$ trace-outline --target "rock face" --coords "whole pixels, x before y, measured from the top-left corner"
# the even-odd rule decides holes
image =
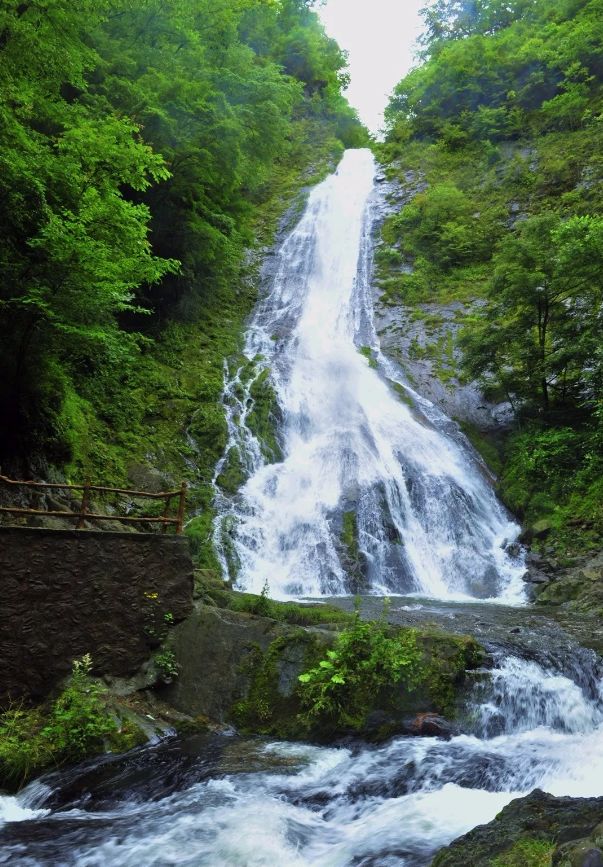
[[[465,684],[465,671],[482,663],[484,655],[477,642],[465,636],[451,635],[429,628],[417,631],[417,642],[422,656],[425,678],[418,688],[407,691],[399,684],[388,685],[375,696],[360,725],[350,730],[340,723],[312,725],[304,716],[299,675],[320,664],[337,640],[337,626],[295,626],[266,617],[197,602],[194,613],[173,632],[171,646],[180,669],[179,678],[160,691],[162,699],[181,712],[194,717],[203,716],[217,722],[233,723],[244,732],[269,735],[289,739],[313,739],[327,742],[351,734],[377,741],[399,733],[415,734],[420,730],[448,734],[452,729],[442,717],[453,717]]]
[[[538,564],[540,574],[545,576],[546,581],[541,581],[535,589],[535,597],[538,604],[559,605],[570,611],[587,612],[600,616],[603,612],[603,552],[598,552],[597,555],[585,557],[582,562],[570,567],[562,568],[553,560],[544,558]]]
[[[0,607],[0,704],[25,698],[43,699],[71,669],[73,660],[90,652],[96,674],[127,677],[136,673],[158,644],[166,613],[175,624],[192,610],[193,570],[187,540],[183,537],[146,534],[24,528],[0,528],[0,574],[3,603]]]
[[[460,352],[456,344],[456,339],[466,317],[471,315],[481,302],[416,303],[411,306],[391,297],[376,285],[374,295],[375,321],[382,351],[400,368],[406,382],[418,393],[429,400],[449,417],[471,424],[481,431],[497,431],[508,427],[514,416],[508,403],[495,404],[486,400],[477,383],[467,382],[460,377]],[[380,184],[378,202],[380,216],[375,225],[375,242],[377,251],[381,244],[380,229],[383,221],[390,214],[406,205],[418,194],[426,190],[428,185],[420,173],[409,170],[401,182],[383,180]],[[412,273],[412,265],[403,263],[397,266],[390,264],[390,277],[397,270],[401,273]]]
[[[281,676],[285,690],[303,669],[303,659],[292,667],[289,659],[296,645],[295,636],[304,631],[278,622],[272,619],[243,612],[238,612],[197,603],[193,614],[175,630],[171,645],[181,669],[178,678],[162,692],[162,698],[178,710],[192,716],[205,716],[217,722],[233,722],[233,707],[248,694],[253,681],[253,661],[268,651],[272,643],[285,637],[290,638],[289,653],[283,657]],[[324,632],[323,646],[332,643],[334,633]]]
[[[524,867],[546,863],[530,857],[530,851],[542,856],[548,845],[554,867],[595,867],[602,863],[597,843],[602,842],[599,823],[603,817],[603,798],[582,799],[556,798],[536,789],[527,797],[515,800],[502,810],[493,822],[476,828],[441,851],[432,862],[432,867],[490,867],[501,857],[501,864],[520,864]],[[508,860],[502,860],[502,856],[507,856]],[[517,856],[517,860],[511,860],[512,856]]]
[[[407,380],[417,392],[432,402],[448,416],[474,425],[481,430],[495,430],[508,427],[513,419],[510,404],[494,404],[486,400],[476,384],[459,379],[460,353],[455,342],[465,318],[472,314],[472,306],[457,301],[446,304],[418,304],[413,307],[387,304],[382,298],[377,298],[375,309],[376,324],[383,352],[400,366]]]

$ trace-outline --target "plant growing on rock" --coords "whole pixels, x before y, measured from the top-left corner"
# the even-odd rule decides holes
[[[154,661],[156,666],[159,671],[164,682],[168,683],[178,676],[181,666],[176,660],[174,652],[169,648],[165,648],[154,656]]]
[[[19,705],[11,708],[0,715],[0,785],[17,788],[36,775],[49,768],[80,761],[88,756],[104,751],[106,745],[119,738],[118,724],[106,704],[104,686],[89,677],[92,667],[91,657],[87,654],[74,662],[72,673],[64,689],[49,707],[29,708]]]
[[[426,675],[422,661],[422,652],[417,643],[416,631],[412,629],[392,631],[384,618],[376,622],[363,622],[357,612],[353,626],[339,634],[334,646],[316,666],[299,676],[301,700],[304,718],[312,728],[317,726],[362,728],[371,709],[375,704],[375,698],[384,688],[398,683],[411,692],[424,680]]]

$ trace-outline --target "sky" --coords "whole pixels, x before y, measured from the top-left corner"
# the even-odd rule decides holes
[[[377,133],[383,123],[383,111],[393,88],[413,64],[414,44],[421,30],[418,10],[425,5],[425,0],[328,0],[324,6],[317,9],[328,33],[337,40],[341,48],[349,52],[351,83],[347,96],[351,104],[358,109],[361,118],[373,133]]]

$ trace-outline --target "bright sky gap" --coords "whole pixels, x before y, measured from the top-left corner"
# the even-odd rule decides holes
[[[361,119],[373,133],[377,133],[383,125],[383,112],[392,89],[414,64],[415,44],[421,30],[419,11],[425,4],[424,0],[330,0],[317,9],[328,33],[349,53],[351,81],[347,96],[351,104],[358,109]]]

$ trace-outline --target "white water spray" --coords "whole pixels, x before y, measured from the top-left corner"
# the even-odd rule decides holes
[[[466,447],[441,431],[425,413],[408,405],[404,383],[381,353],[373,325],[371,284],[372,234],[377,209],[373,157],[368,150],[347,151],[336,173],[313,190],[303,217],[281,247],[272,287],[258,306],[248,331],[245,352],[248,362],[226,378],[225,399],[230,437],[226,456],[218,467],[217,477],[235,454],[249,477],[237,496],[216,495],[219,514],[214,537],[226,571],[236,572],[239,587],[258,593],[268,580],[271,595],[279,598],[364,591],[376,593],[417,593],[439,598],[467,597],[521,599],[522,563],[504,550],[517,537],[518,529],[498,502],[482,469]],[[278,403],[282,460],[262,448],[250,421],[269,375]]]
[[[472,710],[473,732],[450,738],[397,738],[381,746],[351,749],[256,741],[243,745],[234,738],[230,757],[226,738],[224,759],[208,774],[212,758],[200,758],[196,774],[184,773],[178,785],[178,761],[171,766],[167,757],[149,768],[147,779],[139,766],[118,765],[110,788],[101,776],[101,800],[90,804],[87,789],[68,808],[48,810],[38,782],[15,798],[0,798],[0,863],[30,867],[52,867],[58,863],[71,867],[165,867],[176,863],[193,867],[358,867],[427,867],[437,849],[479,824],[490,821],[509,801],[538,787],[555,795],[600,796],[603,767],[603,705],[596,664],[588,685],[581,686],[563,674],[514,657],[501,659],[490,680],[480,683]],[[69,802],[74,797],[74,781],[64,772]]]

